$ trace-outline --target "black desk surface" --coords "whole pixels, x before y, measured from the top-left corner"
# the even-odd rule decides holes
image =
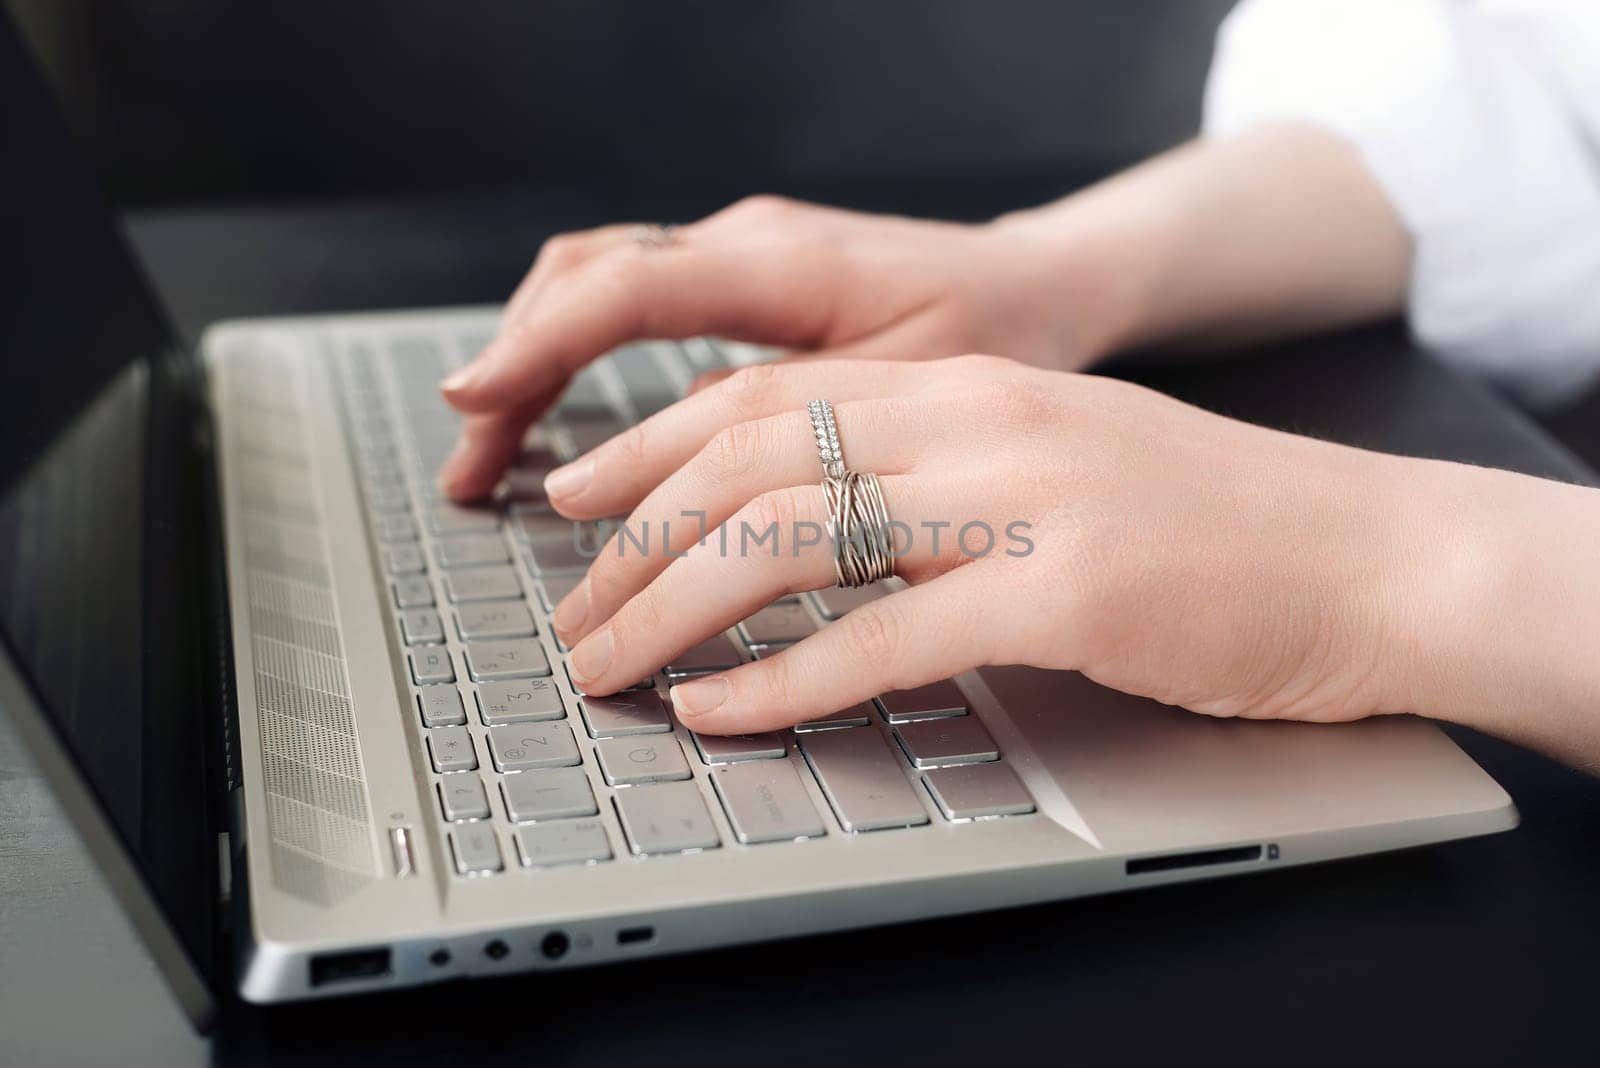
[[[1600,883],[1600,783],[1542,758],[1464,731],[1452,732],[1509,790],[1521,808],[1524,826],[1507,835],[1330,865],[540,978],[514,978],[262,1011],[235,1005],[210,1045],[188,1037],[143,955],[116,917],[30,768],[0,737],[0,1063],[329,1063],[450,1064],[488,1054],[494,1064],[882,1063],[1039,1058],[1147,1063],[1232,1061],[1550,1063],[1582,1048],[1594,1002],[1600,928],[1593,915]],[[596,221],[609,213],[591,198],[502,195],[300,208],[210,210],[134,219],[133,234],[185,333],[223,316],[488,301],[503,297],[554,224]],[[1588,482],[1593,476],[1518,413],[1409,348],[1397,330],[1386,327],[1218,363],[1140,374],[1157,386],[1236,416],[1391,451],[1448,457]],[[659,214],[687,218],[695,205],[679,204]]]

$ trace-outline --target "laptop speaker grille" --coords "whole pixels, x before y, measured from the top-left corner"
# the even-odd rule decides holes
[[[318,904],[330,905],[360,890],[378,875],[372,824],[354,719],[345,656],[338,628],[327,545],[310,466],[298,379],[292,367],[264,352],[241,352],[229,362],[230,461],[236,474],[234,499],[242,511],[246,589],[250,643],[262,759],[272,875],[278,890]]]

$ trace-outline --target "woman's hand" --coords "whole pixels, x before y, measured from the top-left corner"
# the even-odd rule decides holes
[[[636,338],[714,334],[795,349],[808,355],[925,360],[977,349],[1039,366],[1073,371],[1121,349],[1179,341],[1192,349],[1308,331],[1394,314],[1403,304],[1410,264],[1410,238],[1349,143],[1317,127],[1285,123],[1226,141],[1187,145],[1054,204],[973,226],[864,215],[763,196],[747,200],[683,229],[668,247],[643,247],[630,226],[612,226],[550,240],[507,307],[500,334],[471,365],[442,384],[448,401],[467,416],[461,442],[441,473],[442,487],[458,500],[485,496],[515,453],[527,425],[557,397],[572,374],[605,351]]]
[[[642,337],[680,338],[710,333],[822,355],[868,359],[935,358],[980,348],[1043,366],[1079,368],[1108,347],[1105,317],[1111,306],[1086,278],[1079,285],[1042,261],[1050,247],[1022,228],[965,225],[869,215],[757,196],[681,229],[665,248],[638,243],[633,226],[612,226],[550,239],[505,310],[499,335],[474,362],[442,384],[448,402],[468,415],[461,444],[440,476],[445,490],[462,500],[487,494],[516,449],[529,422],[553,401],[580,367],[620,344]]]
[[[1436,533],[1448,553],[1448,531],[1418,531],[1423,512],[1403,508],[1418,466],[1463,470],[1350,449],[1236,423],[1120,381],[1039,370],[995,357],[969,356],[927,363],[843,361],[752,367],[668,409],[550,476],[546,486],[562,514],[585,520],[629,512],[630,539],[613,538],[553,617],[576,679],[588,692],[608,694],[652,673],[673,656],[786,594],[834,584],[820,466],[804,404],[816,395],[833,401],[847,467],[879,474],[891,517],[903,525],[897,572],[912,588],[875,600],[776,656],[673,689],[679,715],[693,730],[724,734],[780,727],[980,665],[1018,663],[1080,670],[1103,684],[1214,715],[1338,720],[1414,708],[1406,682],[1417,647],[1418,533]]]

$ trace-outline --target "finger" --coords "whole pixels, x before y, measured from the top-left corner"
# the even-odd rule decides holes
[[[528,428],[554,399],[554,395],[544,395],[505,411],[467,417],[463,422],[457,444],[443,464],[437,477],[438,486],[453,500],[460,502],[476,501],[488,497],[504,472],[517,458]]]
[[[570,663],[575,682],[586,692],[603,695],[633,684],[697,643],[728,628],[785,595],[835,584],[832,544],[826,532],[827,508],[820,485],[787,488],[762,494],[668,566],[572,648]],[[891,514],[912,520],[934,513],[927,480],[894,475],[880,481]],[[922,581],[962,559],[955,552],[931,553],[927,539],[911,539],[896,561],[896,572],[910,581]]]
[[[631,242],[635,224],[612,224],[584,231],[557,234],[543,243],[530,270],[508,300],[501,316],[501,329],[520,318],[531,301],[550,278],[563,272],[577,269],[596,256]]]
[[[574,519],[624,514],[675,471],[685,465],[720,434],[729,434],[734,426],[785,413],[804,415],[805,406],[814,397],[826,397],[836,405],[836,413],[849,401],[890,397],[907,391],[930,372],[907,364],[863,361],[831,364],[757,365],[743,369],[718,386],[676,403],[551,473],[546,488],[557,508]],[[869,428],[840,429],[848,463],[867,465],[867,458],[853,453],[851,436]],[[807,419],[806,426],[788,437],[794,443],[810,442],[815,460],[815,446]],[[802,482],[821,477],[816,466]]]
[[[553,279],[523,316],[506,327],[475,361],[446,379],[441,387],[449,403],[466,412],[497,410],[550,390],[590,360],[624,343],[644,337],[677,338],[713,333],[749,340],[788,345],[810,345],[823,340],[834,319],[837,281],[819,258],[826,252],[813,247],[793,248],[775,237],[740,242],[686,243],[651,249],[629,244],[593,258],[582,267]]]
[[[821,631],[776,654],[726,672],[677,684],[670,692],[679,719],[692,731],[713,734],[738,734],[775,729],[822,716],[890,691],[927,684],[991,662],[994,636],[1002,631],[996,619],[996,592],[990,582],[993,568],[980,564],[961,567],[925,583],[860,606]]]
[[[766,492],[802,486],[821,500],[821,469],[808,416],[796,411],[762,420],[728,427],[641,503],[590,566],[586,580],[558,605],[552,621],[560,638],[570,646],[617,611],[684,553]],[[840,406],[838,418],[842,435],[849,434],[851,463],[886,478],[910,470],[920,455],[925,455],[937,416],[919,411],[896,413],[892,402],[872,401]],[[914,513],[890,511],[891,516],[908,521]],[[916,518],[936,518],[924,509],[916,509]],[[632,536],[636,548],[633,552],[625,538]]]

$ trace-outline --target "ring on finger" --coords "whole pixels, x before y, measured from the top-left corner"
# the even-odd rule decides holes
[[[828,400],[815,399],[807,403],[807,408],[817,445],[819,455],[826,478],[835,479],[843,478],[846,473],[832,405]]]
[[[879,481],[875,475],[865,472],[846,472],[842,478],[825,478],[822,483],[829,514],[828,527],[833,549],[836,582],[842,588],[855,588],[888,578],[894,573],[894,557],[891,547],[891,522]]]
[[[677,225],[672,224],[650,223],[634,226],[629,235],[635,244],[646,249],[658,249],[670,247],[679,243],[681,239]]]

